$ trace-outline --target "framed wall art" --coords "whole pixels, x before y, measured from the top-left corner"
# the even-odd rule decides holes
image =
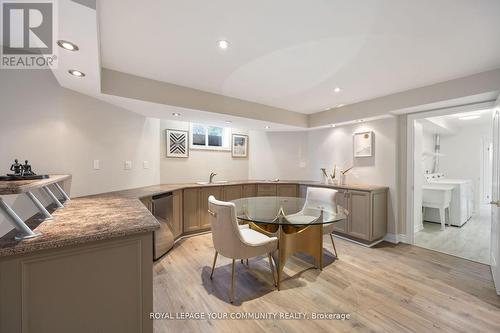
[[[365,157],[373,157],[373,140],[374,136],[372,130],[367,132],[354,133],[354,140],[353,144],[354,148],[354,158]]]
[[[174,158],[187,158],[189,155],[189,133],[188,131],[169,129],[165,129],[166,137],[166,156]]]
[[[233,134],[232,137],[232,157],[243,158],[249,157],[248,156],[248,135],[237,134]]]

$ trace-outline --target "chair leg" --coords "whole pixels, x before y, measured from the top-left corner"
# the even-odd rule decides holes
[[[247,266],[249,266],[249,259],[247,257],[246,262]]]
[[[212,269],[210,277],[210,279],[213,279],[214,268],[215,268],[217,258],[218,254],[217,250],[216,252],[215,250],[215,254],[213,262]]]
[[[331,232],[330,235],[334,251],[335,255],[335,256],[338,260],[338,256],[334,241],[333,235]]]
[[[271,272],[272,272],[273,280],[275,287],[277,287],[277,283],[275,273],[274,266],[272,260],[272,256],[270,252],[268,255],[268,256]]]
[[[232,304],[234,300],[234,296],[235,280],[235,259],[233,259],[232,262],[232,275],[231,290],[230,297],[230,301]]]

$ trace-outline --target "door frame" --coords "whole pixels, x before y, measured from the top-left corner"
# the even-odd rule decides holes
[[[414,244],[414,178],[415,178],[414,171],[415,167],[414,154],[415,145],[414,138],[415,133],[414,128],[414,121],[424,118],[442,116],[464,112],[470,112],[493,108],[495,104],[495,100],[483,102],[468,104],[457,106],[438,109],[433,109],[415,113],[407,114],[406,133],[406,194],[406,237],[407,243]]]

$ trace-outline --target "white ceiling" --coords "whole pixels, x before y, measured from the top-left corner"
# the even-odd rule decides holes
[[[423,130],[430,133],[437,133],[447,135],[451,135],[459,131],[465,127],[478,126],[484,126],[492,123],[493,109],[489,109],[473,110],[439,116],[425,118],[421,120],[423,126]],[[470,116],[472,115],[476,115],[480,117],[476,119],[463,120],[458,118],[466,116]]]
[[[150,0],[146,2],[131,0],[106,0],[98,2],[98,9],[102,66],[110,69],[304,113],[314,113],[339,104],[348,104],[468,75],[500,67],[500,0],[349,0],[264,0],[242,1],[227,0],[197,1]],[[228,39],[230,48],[222,52],[216,45],[218,39]],[[332,89],[338,85],[343,90],[336,95]]]

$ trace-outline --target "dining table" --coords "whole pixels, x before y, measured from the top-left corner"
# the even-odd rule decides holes
[[[248,223],[249,227],[268,236],[278,238],[278,248],[273,255],[278,275],[277,286],[279,291],[284,268],[288,258],[297,253],[304,253],[314,258],[316,267],[322,271],[323,265],[323,226],[341,221],[347,218],[348,212],[342,207],[333,202],[317,200],[308,200],[298,197],[267,196],[265,197],[249,197],[232,200],[235,205],[237,218],[240,222]]]

